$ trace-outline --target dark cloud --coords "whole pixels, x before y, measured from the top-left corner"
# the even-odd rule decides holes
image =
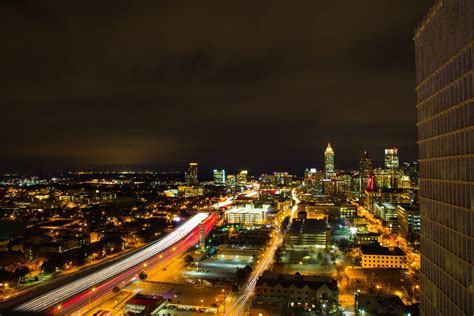
[[[194,159],[207,166],[256,169],[269,168],[300,170],[307,166],[321,167],[322,153],[327,142],[331,141],[336,152],[336,163],[341,167],[356,166],[362,150],[367,149],[379,159],[384,147],[400,146],[402,160],[416,159],[416,145],[413,30],[431,5],[433,0],[374,0],[330,2],[322,1],[102,1],[21,1],[8,0],[0,2],[1,37],[0,64],[0,103],[3,109],[0,118],[0,131],[4,144],[0,150],[2,170],[36,168],[75,168],[80,166],[138,164],[161,166],[178,165]]]

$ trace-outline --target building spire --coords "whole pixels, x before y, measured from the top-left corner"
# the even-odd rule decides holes
[[[325,151],[326,153],[330,152],[334,152],[334,150],[332,148],[330,143],[328,143],[328,145]]]

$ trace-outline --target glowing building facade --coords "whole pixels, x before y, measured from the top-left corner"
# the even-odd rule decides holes
[[[237,184],[242,185],[246,185],[247,183],[248,172],[247,170],[243,170],[238,173],[236,178]]]
[[[335,172],[335,164],[334,159],[335,155],[334,151],[331,146],[329,142],[328,145],[324,153],[325,161],[325,175],[326,179],[330,179],[334,177],[335,177],[336,173]]]
[[[192,163],[189,163],[188,169],[185,175],[185,180],[188,185],[197,185],[198,183],[198,163],[194,162],[190,162]]]
[[[398,149],[396,148],[388,148],[390,149],[385,149],[385,154],[384,158],[385,166],[386,169],[397,169],[399,168],[399,164]]]
[[[225,185],[226,183],[226,173],[224,169],[220,170],[214,169],[213,171],[213,175],[214,185],[219,186]]]
[[[474,315],[474,112],[473,73],[474,51],[473,47],[474,33],[474,4],[472,0],[437,0],[434,5],[415,32],[417,110],[418,116],[418,146],[420,170],[421,256],[421,315]]]

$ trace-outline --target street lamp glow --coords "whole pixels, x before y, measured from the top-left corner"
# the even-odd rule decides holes
[[[355,235],[357,231],[357,228],[355,227],[350,227],[350,231],[352,235]]]

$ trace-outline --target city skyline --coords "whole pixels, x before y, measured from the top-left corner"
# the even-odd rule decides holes
[[[365,0],[343,3],[304,0],[293,5],[283,0],[254,2],[128,1],[98,2],[93,6],[83,2],[8,0],[0,3],[3,45],[0,51],[0,101],[3,111],[0,117],[0,265],[0,315],[110,316],[157,315],[283,316],[474,315],[474,0]]]
[[[375,155],[387,147],[398,146],[405,161],[416,160],[415,94],[414,51],[411,40],[413,30],[433,1],[405,1],[403,6],[387,1],[366,1],[336,7],[308,2],[289,9],[283,2],[264,2],[248,10],[249,3],[242,2],[225,5],[210,1],[208,10],[189,4],[182,10],[174,5],[157,2],[141,5],[115,1],[113,6],[92,10],[79,6],[66,7],[53,1],[5,1],[0,4],[0,17],[7,27],[1,31],[5,49],[0,53],[0,62],[4,73],[0,101],[4,107],[0,132],[5,136],[0,155],[0,171],[31,171],[81,168],[86,166],[137,165],[176,166],[195,160],[210,166],[222,161],[229,167],[255,169],[284,166],[299,170],[322,161],[318,149],[331,141],[337,148],[340,167],[355,166],[362,150],[369,150],[375,162],[383,158]],[[254,154],[250,158],[235,142],[242,142]],[[332,22],[343,19],[349,27]]]

